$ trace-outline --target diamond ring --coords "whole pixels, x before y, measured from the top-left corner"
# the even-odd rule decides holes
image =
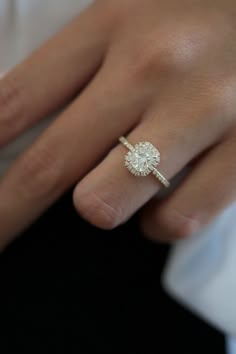
[[[126,138],[122,136],[119,140],[129,151],[125,157],[125,165],[130,172],[136,176],[146,176],[152,173],[167,189],[170,185],[169,181],[155,168],[160,162],[160,152],[149,142],[141,142],[134,145],[134,146],[129,143]]]

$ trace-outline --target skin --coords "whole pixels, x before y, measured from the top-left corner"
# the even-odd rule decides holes
[[[101,228],[112,229],[125,222],[139,209],[141,227],[147,236],[156,240],[171,241],[191,236],[209,223],[236,200],[236,3],[232,0],[176,0],[99,0],[75,19],[60,33],[7,75],[0,83],[0,146],[4,146],[37,122],[62,107],[67,107],[50,126],[23,155],[19,157],[0,182],[0,245],[2,249],[34,221],[69,188],[75,185],[73,201],[78,212],[91,223]],[[161,162],[158,168],[166,178],[171,179],[188,166],[188,172],[183,181],[164,198],[155,198],[162,187],[154,177],[134,177],[125,167],[123,161],[127,150],[117,142],[120,135],[125,135],[131,143],[148,140],[161,151]]]

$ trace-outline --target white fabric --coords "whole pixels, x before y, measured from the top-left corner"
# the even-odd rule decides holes
[[[163,276],[163,284],[167,291],[188,307],[221,330],[236,337],[236,278],[235,274],[236,264],[236,239],[235,235],[236,225],[236,203],[229,208],[211,225],[203,231],[190,239],[180,242],[176,246],[173,250]]]
[[[228,337],[227,342],[226,340],[226,345],[227,353],[230,354],[236,354],[236,340],[232,337]]]
[[[163,276],[163,284],[169,293],[183,304],[209,322],[226,333],[236,337],[236,225],[236,205],[233,205],[220,216],[213,225],[191,239],[179,243],[173,250]],[[87,0],[0,0],[0,73],[8,70],[25,57],[38,45],[52,35],[71,18],[76,15],[91,1]],[[44,129],[48,122],[43,122],[37,127],[25,134],[15,142],[0,152],[0,173],[3,173],[25,146],[31,143],[40,132]],[[230,354],[236,354],[233,338],[229,342],[228,349]]]

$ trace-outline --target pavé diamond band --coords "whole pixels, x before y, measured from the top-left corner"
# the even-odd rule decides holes
[[[169,181],[155,168],[160,162],[160,153],[151,143],[147,142],[141,142],[134,145],[134,146],[129,143],[126,138],[122,136],[119,140],[129,151],[125,157],[125,165],[131,173],[137,176],[146,176],[152,173],[167,189],[170,185]]]

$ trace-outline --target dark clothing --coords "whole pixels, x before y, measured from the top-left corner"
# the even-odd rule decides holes
[[[1,309],[0,354],[16,353],[47,354],[71,353],[112,354],[163,354],[224,353],[224,338],[216,331],[186,311],[168,297],[163,291],[160,285],[160,276],[168,251],[168,247],[154,244],[144,239],[138,230],[137,217],[133,218],[129,223],[113,231],[106,232],[95,228],[83,221],[76,213],[72,204],[71,193],[68,193],[20,238],[16,241],[1,255],[0,262],[1,287],[0,291]]]

